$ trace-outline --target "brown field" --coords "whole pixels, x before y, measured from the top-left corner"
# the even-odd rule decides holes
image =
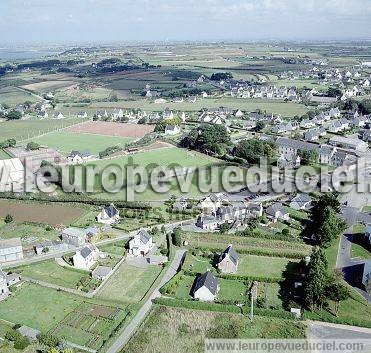
[[[56,80],[52,81],[46,81],[24,85],[21,87],[32,91],[43,92],[44,92],[70,86],[74,84],[76,84],[77,83],[71,80]]]
[[[84,214],[84,208],[71,207],[55,204],[24,203],[6,200],[0,200],[0,217],[4,217],[8,214],[12,215],[15,221],[19,221],[21,222],[26,221],[40,223],[69,225]]]
[[[124,137],[139,138],[144,136],[148,133],[153,132],[155,126],[147,125],[142,125],[122,123],[110,122],[105,122],[98,121],[94,122],[87,122],[81,125],[72,127],[65,131],[79,133],[86,133],[102,135],[111,136]]]

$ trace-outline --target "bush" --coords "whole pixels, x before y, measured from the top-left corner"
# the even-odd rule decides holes
[[[25,337],[22,336],[15,341],[14,342],[14,348],[18,350],[23,350],[27,347],[28,347],[30,343],[28,339]]]
[[[57,347],[60,342],[61,341],[59,337],[46,333],[41,333],[38,339],[41,344],[50,347]]]
[[[8,213],[5,217],[4,221],[5,223],[9,223],[13,222],[13,216],[9,214]]]

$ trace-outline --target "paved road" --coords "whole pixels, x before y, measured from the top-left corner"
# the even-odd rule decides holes
[[[334,324],[325,322],[311,321],[307,321],[308,327],[308,338],[313,339],[327,339],[331,338],[336,339],[371,339],[371,329],[367,328],[353,326]]]
[[[135,332],[150,310],[152,306],[152,300],[160,296],[161,296],[159,289],[171,279],[177,272],[181,264],[184,255],[187,250],[178,250],[170,266],[167,270],[162,279],[159,285],[156,287],[151,295],[128,325],[125,328],[113,344],[109,348],[106,353],[116,353],[120,351],[129,340]]]

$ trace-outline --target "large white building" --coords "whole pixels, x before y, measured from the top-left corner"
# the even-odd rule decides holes
[[[6,262],[19,260],[23,259],[23,250],[20,238],[10,238],[12,239],[8,239],[0,240],[0,262]]]
[[[23,164],[19,158],[11,158],[13,159],[0,160],[0,192],[10,192],[8,191],[18,192],[23,191],[25,182],[24,183],[25,177],[25,170]]]

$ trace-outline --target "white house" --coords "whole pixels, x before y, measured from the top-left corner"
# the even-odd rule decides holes
[[[193,297],[196,299],[203,301],[214,301],[218,292],[219,289],[218,280],[209,270],[197,278],[194,286],[193,293]]]
[[[105,224],[112,224],[118,222],[120,218],[118,209],[112,203],[108,206],[103,207],[101,212],[98,214],[96,218],[97,222]]]
[[[86,151],[81,152],[77,151],[71,151],[67,158],[70,163],[75,164],[80,164],[87,160],[92,159],[93,157],[93,156],[90,152]]]
[[[273,222],[277,222],[278,220],[282,221],[286,221],[290,219],[289,214],[286,210],[284,210],[282,203],[277,202],[267,207],[266,212],[269,219]]]
[[[214,193],[216,194],[211,194],[198,202],[197,206],[204,214],[208,214],[215,213],[217,209],[221,206],[222,202],[222,194],[218,193]]]
[[[179,126],[175,125],[167,125],[165,129],[165,135],[175,135],[179,134],[181,130],[180,130]]]
[[[213,215],[199,215],[196,222],[196,226],[204,230],[208,230],[212,231],[217,229],[219,223],[217,218]]]
[[[237,272],[239,260],[239,256],[233,248],[231,244],[221,253],[221,254],[218,260],[217,265],[218,269],[223,273],[225,273],[232,274]]]
[[[312,201],[311,197],[306,193],[300,193],[293,198],[290,203],[290,207],[296,210],[305,210],[310,208]]]
[[[54,119],[63,119],[64,117],[64,115],[60,112],[58,111],[54,113],[53,116]]]
[[[14,284],[18,283],[21,279],[21,275],[14,273],[7,274],[3,271],[1,267],[0,268],[0,300],[5,299],[9,293],[9,287]]]
[[[85,247],[78,251],[76,253],[73,257],[73,265],[74,267],[79,269],[88,270],[95,264],[99,257],[99,251],[97,247],[92,244],[90,244],[85,246]]]
[[[149,253],[153,246],[152,236],[145,230],[140,230],[129,242],[129,254],[133,255],[134,256],[143,256]]]

